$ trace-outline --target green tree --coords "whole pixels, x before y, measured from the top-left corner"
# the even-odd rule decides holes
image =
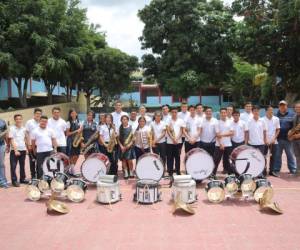
[[[229,52],[230,37],[228,35],[234,21],[228,8],[223,5],[222,1],[216,0],[209,1],[201,0],[176,0],[172,1],[162,0],[153,0],[150,4],[140,11],[138,15],[145,25],[141,39],[144,50],[150,48],[156,56],[144,55],[142,64],[145,68],[145,75],[155,77],[158,81],[166,90],[181,96],[186,97],[196,91],[209,85],[219,85],[228,78],[228,74],[232,69],[233,64]]]

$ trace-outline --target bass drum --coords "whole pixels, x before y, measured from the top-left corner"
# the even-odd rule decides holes
[[[43,175],[46,176],[54,177],[54,173],[67,173],[70,167],[69,158],[68,156],[63,153],[57,153],[53,154],[48,157],[46,157],[43,163]]]
[[[243,145],[234,149],[230,156],[232,163],[233,167],[238,175],[246,174],[250,174],[253,178],[257,177],[262,174],[265,168],[266,162],[266,160],[263,154],[257,149],[253,147],[245,145]]]
[[[194,148],[187,153],[185,159],[185,165],[187,174],[191,175],[193,179],[198,180],[200,181],[208,178],[212,173],[214,169],[214,162],[212,157],[205,150],[198,148]]]
[[[139,180],[140,179],[150,179],[155,181],[159,181],[162,177],[164,172],[164,166],[162,161],[159,156],[159,155],[151,153],[146,153],[141,156],[138,160],[136,166],[136,174]]]
[[[82,175],[85,180],[91,183],[96,184],[99,179],[99,177],[105,175],[109,172],[110,164],[109,158],[105,155],[101,153],[94,153],[90,155],[89,155],[83,163],[82,162],[81,169],[81,173]]]

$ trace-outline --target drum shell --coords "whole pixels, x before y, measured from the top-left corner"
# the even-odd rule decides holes
[[[97,196],[96,198],[99,203],[107,204],[119,202],[121,196],[120,191],[119,181],[112,183],[107,183],[99,181],[97,183]]]
[[[57,173],[55,177],[55,179],[64,183],[65,184],[66,184],[69,178],[66,174],[62,173]]]
[[[159,192],[159,186],[158,182],[151,180],[139,180],[137,183],[136,188],[136,192],[133,199],[140,203],[145,204],[152,204],[157,202],[160,201],[161,194]]]
[[[211,189],[216,187],[220,188],[224,190],[224,185],[222,181],[217,180],[213,180],[209,182],[208,181],[206,188],[205,186],[205,191],[207,192]]]
[[[80,179],[71,179],[68,184],[68,186],[74,185],[78,186],[85,192],[87,188],[87,183],[84,181]]]
[[[196,189],[196,182],[193,180],[191,180],[187,182],[174,182],[172,188],[172,198],[174,201],[179,193],[180,195],[180,200],[184,202],[185,203],[192,203],[196,201],[197,200]]]
[[[139,158],[136,165],[136,172],[135,170],[138,179],[140,180],[147,179],[151,179],[157,181],[158,181],[163,177],[164,171],[164,165],[159,155],[152,153],[146,153],[139,157]],[[144,164],[141,163],[148,157],[152,157],[156,160],[153,161],[153,165],[151,165],[151,171],[150,173],[150,169],[148,165],[147,173],[146,175],[144,170],[142,169],[146,167]],[[141,169],[141,171],[138,170]]]
[[[253,178],[251,174],[243,174],[241,175],[240,175],[238,179],[241,186],[241,184],[245,181],[247,181],[250,180],[248,181],[252,180],[253,182]]]
[[[227,185],[228,184],[234,182],[238,184],[239,184],[239,182],[238,178],[234,175],[231,175],[227,176],[224,180],[225,188]]]
[[[254,192],[254,198],[258,203],[263,196],[264,191],[269,188],[270,188],[270,194],[272,198],[273,196],[273,191],[271,183],[266,179],[257,179],[255,182],[256,188]]]
[[[87,165],[90,160],[93,159],[97,159],[101,161],[103,163],[105,170],[102,170],[101,168],[101,173],[98,174],[105,175],[109,172],[109,169],[111,164],[108,157],[105,155],[101,153],[92,153],[92,154],[88,156],[82,164],[81,167],[81,173],[85,181],[87,181],[91,183],[96,184],[99,178],[95,179],[95,178],[92,179],[86,176],[84,168],[89,168],[87,169],[91,170],[95,169],[93,164],[89,163],[91,164]]]
[[[208,178],[213,173],[214,167],[214,163],[213,159],[209,154],[208,152],[203,149],[198,148],[194,148],[187,153],[184,160],[185,164],[186,171],[188,175],[191,175],[194,180],[198,180],[201,181]],[[201,154],[202,159],[201,160],[201,162],[196,161],[192,163],[191,161],[192,157],[197,155],[195,154]],[[203,162],[202,161],[206,160],[209,162]]]

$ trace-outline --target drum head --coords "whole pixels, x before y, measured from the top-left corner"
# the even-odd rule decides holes
[[[245,174],[243,173],[251,174],[254,178],[260,175],[263,171],[265,167],[265,163],[266,161],[264,156],[260,151],[256,149],[251,147],[247,147],[242,150],[240,150],[236,156],[236,158],[233,158],[234,162],[234,166],[236,171],[238,175]]]
[[[97,183],[98,180],[100,176],[105,175],[107,172],[107,168],[104,162],[101,160],[95,157],[91,157],[93,158],[88,158],[82,163],[81,170],[82,175],[84,178],[86,180],[92,183]]]
[[[204,150],[201,149],[193,151],[191,154],[189,154],[185,162],[185,165],[187,173],[192,176],[193,179],[198,180],[202,180],[206,179],[212,174],[214,167],[214,163],[213,158]]]
[[[136,167],[136,174],[139,180],[140,179],[149,179],[153,180],[158,181],[162,178],[164,171],[164,167],[162,162],[158,155],[154,154],[148,154],[141,156],[138,161]]]
[[[56,156],[55,154],[48,157],[46,157],[43,163],[43,174],[52,177],[54,177],[54,173],[64,173],[65,168],[64,161],[61,157]]]

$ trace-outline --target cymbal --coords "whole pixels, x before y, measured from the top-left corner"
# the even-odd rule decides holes
[[[53,211],[64,214],[68,213],[70,210],[64,202],[63,204],[63,202],[52,199],[50,199],[46,204],[48,211]]]

